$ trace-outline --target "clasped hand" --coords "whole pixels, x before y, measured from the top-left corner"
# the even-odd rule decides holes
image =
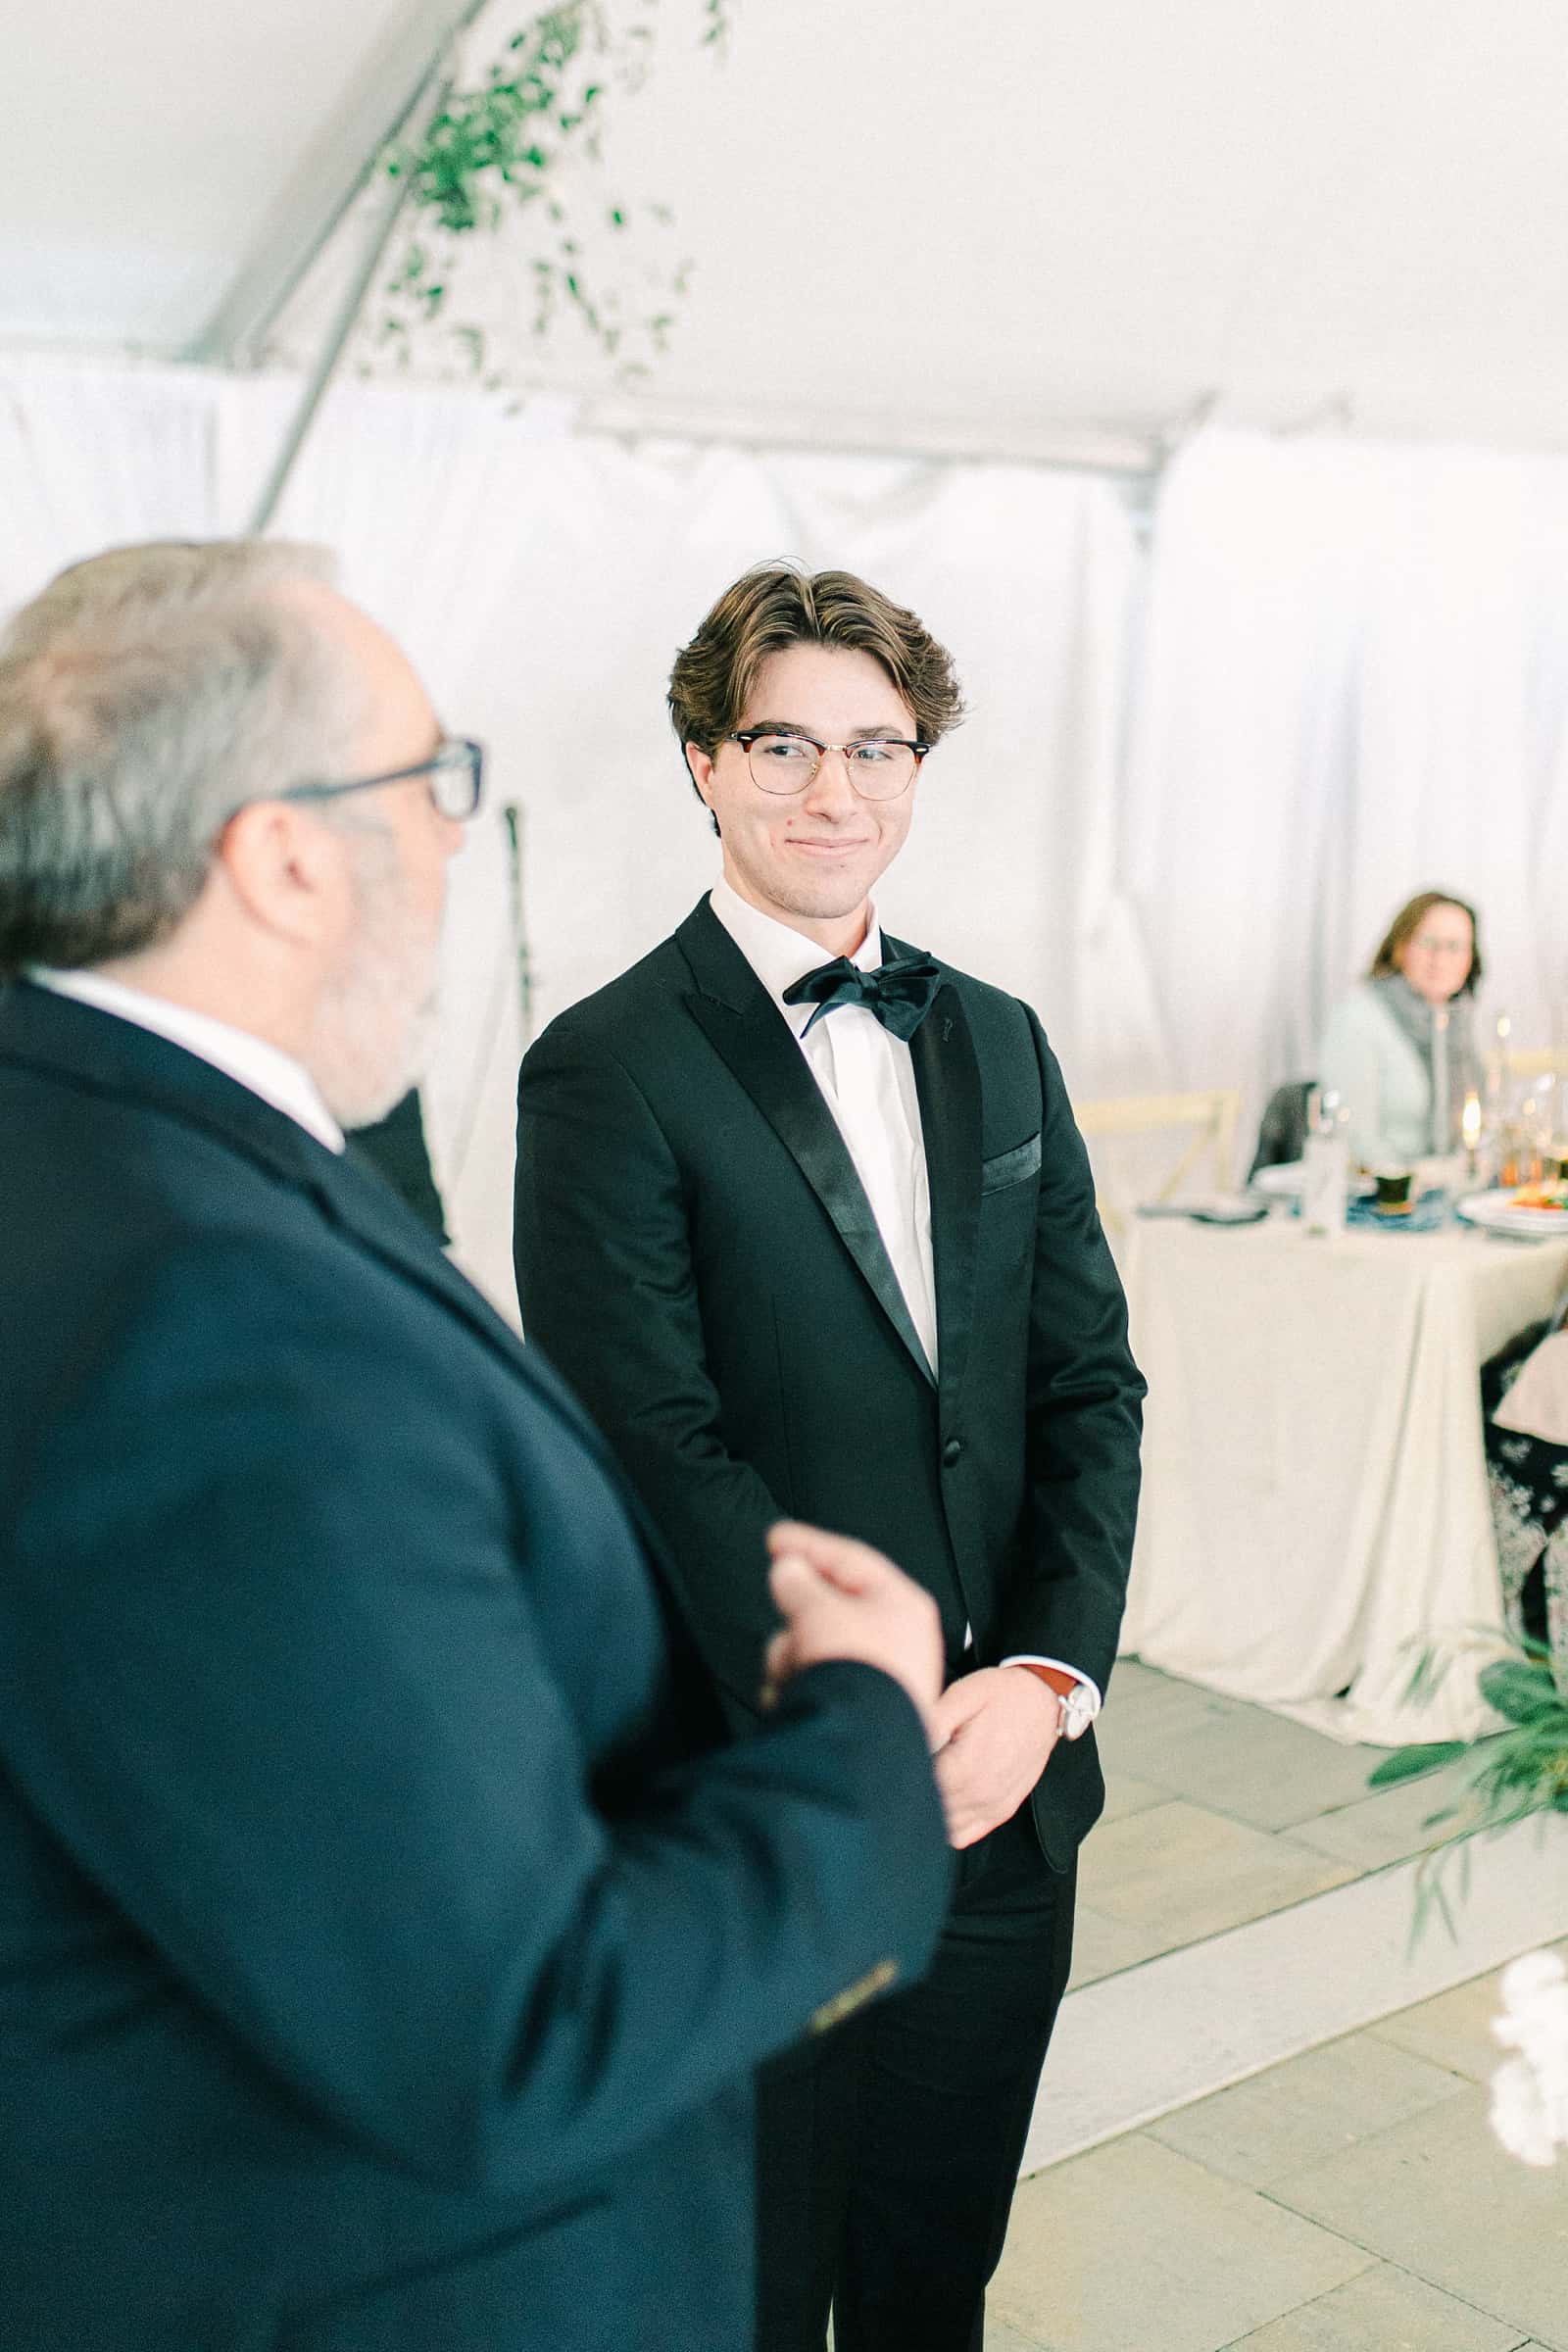
[[[1052,1689],[1025,1668],[1005,1667],[978,1669],[946,1688],[932,1712],[932,1742],[935,1772],[946,1814],[950,1841],[956,1849],[968,1846],[1012,1816],[1039,1780],[1058,1737],[1059,1705]]]
[[[942,1642],[938,1611],[931,1597],[873,1547],[803,1524],[779,1521],[768,1532],[770,1591],[785,1623],[766,1648],[764,1703],[796,1673],[824,1660],[854,1658],[877,1667],[899,1681],[921,1712],[952,1844],[958,1849],[973,1843],[1015,1813],[1038,1780],[1056,1741],[1060,1711],[1053,1690],[1023,1667],[981,1668],[941,1690]]]
[[[784,1623],[765,1650],[763,1704],[796,1673],[828,1660],[858,1660],[886,1672],[902,1685],[919,1711],[931,1746],[938,1742],[933,1724],[943,1673],[943,1642],[938,1609],[932,1597],[872,1546],[800,1523],[780,1521],[768,1531],[771,1595]]]

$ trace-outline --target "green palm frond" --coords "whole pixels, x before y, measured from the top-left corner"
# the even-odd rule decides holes
[[[1424,1703],[1439,1690],[1457,1657],[1480,1648],[1493,1653],[1479,1671],[1479,1690],[1505,1727],[1469,1741],[1448,1740],[1407,1745],[1389,1754],[1369,1776],[1369,1787],[1380,1790],[1443,1772],[1453,1775],[1448,1802],[1427,1817],[1422,1827],[1446,1832],[1423,1856],[1417,1868],[1413,1938],[1435,1909],[1454,1935],[1447,1882],[1457,1877],[1460,1896],[1468,1891],[1470,1840],[1498,1836],[1532,1816],[1568,1810],[1568,1692],[1548,1647],[1531,1639],[1515,1641],[1499,1629],[1471,1626],[1444,1644],[1426,1644],[1416,1659],[1405,1694],[1407,1703]]]

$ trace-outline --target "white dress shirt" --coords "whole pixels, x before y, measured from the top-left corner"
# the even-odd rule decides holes
[[[910,1049],[861,1004],[838,1005],[805,1034],[817,1005],[784,1004],[783,991],[829,959],[817,942],[753,907],[721,876],[710,894],[712,910],[754,969],[792,1031],[840,1130],[872,1209],[875,1221],[932,1372],[937,1370],[937,1336],[929,1185]],[[880,929],[873,910],[864,943],[850,960],[869,971],[884,960]]]
[[[217,1068],[293,1119],[335,1153],[345,1151],[344,1135],[303,1064],[251,1032],[91,971],[31,967],[24,976],[34,984],[78,1001],[160,1035]]]
[[[795,1037],[840,1131],[867,1197],[880,1234],[933,1374],[939,1365],[929,1182],[910,1049],[861,1004],[838,1004],[805,1035],[816,1005],[784,1004],[782,992],[829,958],[818,943],[749,905],[721,875],[710,892],[710,907],[767,991]],[[1082,1684],[1098,1713],[1102,1694],[1090,1678],[1064,1660],[1015,1652],[1001,1663],[1052,1666]],[[882,935],[873,907],[864,941],[850,960],[866,971],[883,961]]]

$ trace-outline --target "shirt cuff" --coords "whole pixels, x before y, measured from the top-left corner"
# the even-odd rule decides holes
[[[1002,1666],[1017,1665],[1049,1667],[1071,1677],[1088,1694],[1090,1702],[1089,1721],[1095,1720],[1102,1706],[1102,1694],[1096,1683],[1079,1669],[1059,1659],[1035,1653],[1012,1653],[998,1662]]]

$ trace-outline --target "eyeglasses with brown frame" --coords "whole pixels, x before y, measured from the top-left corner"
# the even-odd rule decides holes
[[[926,742],[872,735],[842,744],[823,743],[801,732],[782,733],[775,729],[745,729],[724,737],[744,749],[753,780],[761,792],[785,798],[807,790],[818,773],[823,758],[832,751],[843,755],[850,783],[857,794],[870,801],[897,798],[908,789],[923,759],[933,747]]]

